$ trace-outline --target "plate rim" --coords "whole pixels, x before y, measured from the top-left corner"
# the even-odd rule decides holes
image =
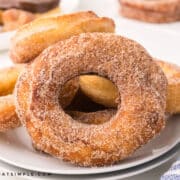
[[[180,149],[180,144],[178,144],[172,149],[163,155],[149,162],[147,162],[143,165],[138,165],[138,166],[127,169],[125,171],[129,171],[127,173],[123,172],[124,170],[116,171],[115,173],[118,174],[113,176],[113,174],[110,176],[112,177],[100,177],[102,180],[102,178],[105,180],[113,180],[118,178],[119,179],[123,179],[128,177],[132,177],[134,175],[138,175],[153,169],[154,168],[159,166],[165,163],[174,157],[178,154],[178,150]],[[56,178],[55,180],[57,179],[55,176],[62,176],[60,175],[55,174],[51,176],[50,179],[49,178],[45,176],[45,178],[37,177],[33,177],[34,178],[35,178],[34,180],[53,180],[53,178]],[[27,171],[28,172],[30,171],[31,173],[31,170],[28,170],[14,166],[11,167],[14,169],[9,169],[1,166],[2,169],[3,167],[3,170],[11,171],[15,171],[14,170],[16,167],[18,171],[23,170]],[[33,178],[28,176],[26,176],[26,179],[33,180],[31,179]],[[11,166],[11,165],[7,163],[8,166]],[[62,178],[61,177],[57,177],[60,179]],[[85,178],[85,176],[81,176],[84,178]],[[65,178],[63,177],[62,177],[63,180]],[[105,175],[107,176],[106,172]],[[96,179],[98,180],[97,176]],[[93,175],[96,176],[96,174]],[[69,175],[66,176],[69,177]],[[111,173],[107,173],[110,174],[111,174]],[[3,161],[2,163],[4,163]],[[115,172],[111,172],[113,173]],[[93,180],[93,178],[91,179]],[[122,174],[119,174],[120,173]]]
[[[1,152],[0,155],[0,160],[7,163],[12,165],[18,167],[25,169],[30,169],[28,170],[36,171],[44,173],[49,173],[63,175],[81,175],[94,174],[98,174],[112,172],[128,169],[142,164],[146,163],[155,159],[163,155],[175,147],[179,142],[178,138],[173,144],[167,148],[161,153],[159,153],[153,156],[147,157],[145,158],[131,163],[131,165],[124,165],[123,167],[119,168],[119,165],[110,166],[100,167],[96,169],[91,168],[85,169],[87,168],[82,169],[79,171],[76,170],[78,169],[71,170],[65,169],[64,168],[62,173],[61,171],[63,170],[49,170],[46,168],[35,167],[31,165],[26,165],[21,163],[19,164],[9,159],[2,157]],[[179,123],[178,119],[176,118],[180,118],[180,116],[176,116],[178,117],[174,117],[173,122],[170,118],[169,121],[171,121],[174,123]],[[173,118],[172,116],[171,118]],[[23,128],[22,126],[21,128]]]

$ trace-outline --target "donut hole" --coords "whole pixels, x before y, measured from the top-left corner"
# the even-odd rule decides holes
[[[87,112],[85,113],[100,111],[107,109],[107,107],[103,105],[97,103],[92,100],[79,88],[73,100],[69,106],[64,109],[67,110],[76,111]]]
[[[94,74],[87,74],[89,75],[85,75],[79,76],[79,88],[70,105],[63,109],[72,117],[72,118],[79,121],[83,123],[94,124],[101,124],[109,120],[116,113],[117,109],[117,103],[116,105],[115,100],[117,97],[117,88],[111,81],[107,79]]]

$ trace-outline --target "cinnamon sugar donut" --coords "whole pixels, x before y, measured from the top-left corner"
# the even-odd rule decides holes
[[[116,86],[109,80],[102,77],[100,77],[96,75],[83,75],[85,76],[80,76],[79,80],[80,86],[81,91],[92,100],[95,102],[111,108],[117,106],[116,100],[118,96],[118,91]],[[167,78],[168,82],[167,94],[166,107],[166,112],[173,114],[177,114],[180,113],[180,67],[176,65],[158,60],[154,61],[161,67]]]
[[[75,35],[85,32],[114,32],[115,26],[113,20],[108,18],[101,18],[92,12],[82,12],[71,14],[60,16],[49,17],[37,19],[30,23],[20,28],[12,39],[12,44],[10,50],[10,55],[12,60],[16,63],[21,63],[28,62],[32,60],[47,47],[61,40],[63,40]]]
[[[28,132],[37,148],[58,158],[82,166],[102,166],[115,163],[130,156],[136,150],[146,143],[162,130],[165,124],[164,117],[167,81],[165,76],[159,67],[153,62],[151,58],[142,46],[131,40],[109,33],[85,33],[60,42],[46,49],[35,60],[31,65],[31,70],[25,73],[27,77],[32,79],[28,82],[29,89],[23,89],[23,78],[24,74],[21,75],[16,85],[15,94],[16,110],[20,118],[23,112],[26,118],[21,119],[25,124]],[[118,111],[108,122],[98,125],[91,125],[78,122],[64,112],[58,100],[59,92],[68,80],[81,74],[87,73],[98,73],[100,76],[107,77],[118,87],[118,91],[121,95],[121,104],[118,99]],[[21,102],[28,100],[27,106],[20,106]],[[27,94],[25,98],[19,95],[23,93]]]
[[[119,1],[121,5],[121,10],[120,10],[122,15],[128,18],[135,19],[147,22],[156,23],[164,23],[176,21],[180,21],[180,0],[119,0]]]

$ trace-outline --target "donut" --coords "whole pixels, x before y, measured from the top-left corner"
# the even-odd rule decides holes
[[[177,21],[180,21],[180,0],[153,0],[149,1],[145,0],[119,0],[121,6],[120,8],[120,12],[122,16],[129,18],[147,22],[154,23],[165,23]]]
[[[10,51],[10,56],[12,60],[16,63],[23,63],[28,62],[34,59],[38,55],[46,48],[51,45],[57,42],[68,38],[74,35],[77,35],[84,32],[114,32],[115,26],[113,20],[106,18],[100,18],[92,12],[81,12],[77,13],[60,16],[57,16],[37,19],[30,23],[25,25],[18,30],[12,39]]]
[[[92,100],[97,103],[101,104],[108,107],[116,107],[117,105],[116,100],[118,96],[118,92],[117,88],[112,82],[105,78],[97,76],[98,75],[83,75],[85,76],[80,76],[79,80],[80,86],[81,91]],[[158,60],[154,61],[161,67],[166,76],[168,80],[167,97],[166,108],[166,112],[173,114],[177,114],[180,113],[180,68],[176,65]]]
[[[46,17],[55,15],[60,13],[60,8],[56,8],[54,9],[42,14],[34,14],[30,12],[18,9],[9,9],[2,12],[2,14],[0,11],[0,23],[2,23],[2,30],[3,32],[7,31],[11,31],[16,29],[23,25],[28,23],[32,21],[37,18],[44,18]]]
[[[80,75],[79,82],[81,91],[93,101],[99,104],[101,104],[107,107],[117,107],[117,103],[116,100],[118,96],[118,90],[116,86],[109,80],[103,77],[102,77],[95,75],[82,75],[81,77]]]
[[[2,31],[11,31],[16,29],[21,26],[34,20],[36,17],[35,15],[29,12],[23,10],[15,9],[11,9],[4,11],[2,14],[2,23],[3,21]]]
[[[162,61],[158,60],[157,59],[157,63],[162,69],[165,73],[168,80],[167,96],[167,100],[166,111],[171,114],[179,114],[180,112],[180,67],[171,63],[166,63]]]
[[[1,97],[0,98],[0,132],[6,132],[8,130],[16,128],[20,126],[21,124],[17,115],[15,111],[14,99],[13,95],[9,95]]]
[[[16,65],[18,66],[14,66],[6,68],[0,69],[0,96],[4,96],[12,93],[16,82],[18,77],[20,73],[24,67],[23,65]]]
[[[30,0],[18,0],[18,1],[16,0],[18,6],[19,6],[18,8],[28,11],[35,13],[43,13],[53,9],[57,7],[58,7],[58,6],[60,2],[60,0],[34,0],[28,1]]]
[[[123,159],[129,157],[132,153],[150,140],[164,128],[165,124],[164,114],[166,102],[166,96],[167,80],[161,69],[153,62],[152,58],[141,45],[129,39],[109,33],[86,33],[75,36],[51,46],[44,50],[33,62],[29,71],[22,73],[16,84],[15,91],[15,97],[16,111],[21,121],[25,125],[33,143],[38,149],[62,160],[67,161],[80,166],[103,166],[116,163]],[[118,102],[118,109],[115,115],[109,121],[99,125],[93,124],[90,125],[76,121],[63,110],[58,100],[58,95],[64,85],[68,80],[82,74],[95,73],[108,78],[118,87],[118,92],[122,95]],[[24,87],[23,83],[27,83],[28,89]],[[22,113],[24,113],[24,118],[22,119]],[[30,82],[25,80],[30,78]],[[20,96],[25,93],[25,96]]]

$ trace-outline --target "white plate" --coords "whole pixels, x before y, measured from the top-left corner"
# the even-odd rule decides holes
[[[110,173],[102,174],[77,176],[73,175],[62,175],[44,174],[40,174],[37,172],[30,171],[12,166],[2,162],[0,162],[0,167],[1,171],[0,172],[7,172],[15,174],[20,172],[27,175],[20,176],[17,177],[22,177],[26,179],[32,180],[79,180],[83,179],[90,180],[113,180],[122,179],[143,173],[152,169],[168,161],[174,157],[176,156],[180,146],[177,146],[165,154],[156,159],[141,165],[131,168]],[[30,175],[33,174],[33,177],[28,175]],[[38,173],[41,176],[37,176]]]
[[[73,11],[77,10],[79,2],[79,0],[61,0],[60,6],[62,10],[62,13],[66,14],[68,13],[75,12]],[[14,35],[15,31],[9,31],[11,32],[0,33],[0,51],[9,49],[10,45],[10,40],[13,35]]]
[[[20,128],[9,132],[5,134],[0,134],[0,160],[19,167],[35,171],[50,173],[57,174],[82,174],[90,174],[105,173],[124,169],[136,166],[154,159],[169,151],[171,149],[179,142],[180,134],[180,117],[176,116],[178,117],[173,117],[169,119],[166,127],[164,131],[157,137],[149,143],[142,148],[137,151],[134,155],[118,164],[111,166],[103,167],[85,168],[81,167],[77,167],[68,163],[63,162],[46,154],[37,151],[33,149],[30,138],[28,136],[24,128]]]

